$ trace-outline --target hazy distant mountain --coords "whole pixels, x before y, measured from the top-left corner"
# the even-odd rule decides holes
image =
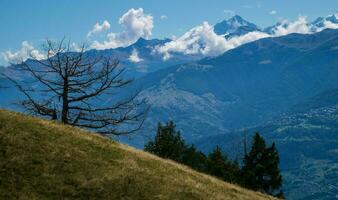
[[[309,31],[312,32],[316,32],[321,31],[328,28],[335,29],[337,29],[338,27],[338,16],[337,14],[333,14],[326,17],[320,17],[313,21],[314,22],[310,22],[306,25],[309,27]],[[286,28],[293,22],[289,22],[285,21],[283,22],[279,22],[274,25],[264,28],[263,31],[269,34],[275,34],[278,27],[285,28]]]
[[[337,90],[338,78],[338,30],[328,29],[315,34],[293,34],[281,37],[262,39],[229,51],[218,57],[205,59],[193,63],[174,66],[149,74],[138,80],[137,84],[144,88],[142,95],[148,98],[152,108],[149,118],[150,123],[146,127],[145,134],[155,133],[155,122],[171,119],[176,122],[185,139],[192,143],[196,143],[199,148],[208,151],[218,144],[233,156],[242,152],[243,129],[249,137],[256,131],[260,131],[270,142],[275,140],[281,155],[281,166],[283,170],[286,196],[292,199],[331,199],[338,191],[337,176],[338,164],[337,156],[338,138],[338,94]],[[141,143],[132,143],[141,147]]]
[[[288,24],[286,23],[279,22],[274,25],[267,27],[263,29],[263,32],[265,32],[272,35],[275,34],[276,29],[279,27],[281,27],[286,28]]]
[[[330,15],[326,17],[320,17],[313,21],[311,24],[313,27],[311,28],[324,28],[328,25],[324,23],[330,23],[332,25],[336,25],[338,28],[338,15],[336,14],[332,14],[334,15]]]
[[[146,39],[141,38],[133,44],[127,47],[120,47],[115,49],[97,50],[91,50],[85,53],[86,55],[94,57],[99,55],[103,56],[119,58],[121,66],[127,68],[127,73],[131,76],[135,77],[139,77],[144,75],[150,72],[153,72],[166,67],[174,65],[188,62],[195,61],[202,58],[199,56],[189,55],[185,55],[181,53],[177,53],[172,55],[171,59],[167,60],[163,60],[163,56],[156,51],[156,47],[164,44],[171,41],[170,39],[159,40],[159,39],[146,40]]]
[[[112,49],[99,50],[93,49],[85,52],[84,55],[90,58],[93,57],[101,56],[119,59],[120,65],[126,68],[129,76],[138,77],[142,76],[150,72],[153,72],[166,67],[178,64],[194,61],[201,59],[201,56],[187,55],[180,53],[173,54],[169,60],[163,60],[163,56],[156,51],[156,47],[164,44],[171,41],[170,39],[163,39],[165,40],[155,39],[148,40],[141,38],[129,46]],[[6,68],[0,68],[1,72],[7,71],[11,71],[16,66],[14,65]],[[25,61],[29,63],[29,60]]]
[[[319,33],[309,35],[295,34],[277,38],[268,38],[259,40],[229,51],[216,58],[204,59],[198,62],[170,67],[147,75],[137,81],[137,85],[142,85],[144,89],[143,96],[148,97],[154,112],[148,116],[156,120],[174,119],[184,131],[185,137],[191,141],[203,136],[223,133],[229,130],[254,125],[268,120],[290,109],[295,105],[320,92],[336,88],[338,83],[338,77],[334,74],[338,74],[338,30],[326,30]]]
[[[207,152],[212,150],[214,146],[219,145],[234,158],[237,155],[243,155],[243,143],[245,136],[250,139],[257,130],[270,142],[275,142],[280,153],[281,163],[280,163],[283,176],[284,189],[287,199],[302,199],[306,200],[317,199],[334,199],[338,191],[338,125],[338,90],[330,90],[316,95],[308,100],[302,107],[302,112],[284,114],[281,118],[267,122],[263,125],[236,131],[230,133],[207,137],[203,138],[195,143],[197,147]]]
[[[126,72],[123,76],[127,77],[138,78],[143,76],[148,73],[174,65],[195,61],[200,59],[201,57],[197,55],[186,55],[179,53],[173,54],[171,59],[166,61],[163,60],[162,55],[160,55],[154,50],[158,45],[162,45],[170,41],[169,39],[161,40],[156,39],[148,40],[141,38],[133,44],[127,47],[122,47],[114,49],[98,50],[91,49],[83,54],[89,58],[93,58],[100,56],[116,58],[120,61],[120,66],[126,67]],[[20,108],[15,103],[23,95],[13,87],[8,89],[0,89],[0,107],[10,108],[16,110]],[[25,73],[15,70],[19,65],[13,65],[8,67],[0,67],[0,86],[8,86],[13,85],[1,75],[3,73],[17,80],[25,80],[29,79],[30,73]],[[34,65],[31,60],[27,60],[25,62]],[[39,87],[37,82],[31,86],[34,87]]]
[[[140,39],[130,47],[104,50],[91,50],[85,53],[93,57],[101,55],[116,57],[121,60],[121,64],[127,68],[129,76],[137,77],[135,85],[144,89],[143,96],[149,98],[154,113],[151,118],[162,121],[170,118],[175,119],[184,130],[190,128],[189,132],[184,133],[189,141],[205,135],[214,135],[238,128],[255,125],[260,122],[268,120],[286,111],[295,105],[305,100],[316,93],[335,88],[338,79],[335,75],[337,71],[338,47],[337,30],[326,30],[319,33],[307,35],[293,34],[277,38],[266,38],[241,46],[215,58],[207,58],[197,62],[198,57],[180,54],[175,55],[165,63],[160,56],[153,52],[153,48],[170,40],[150,40]],[[7,96],[1,100],[2,106],[7,105],[19,94],[14,90],[2,91]],[[129,59],[133,51],[137,51],[137,63]],[[10,71],[11,75],[20,77],[12,70],[13,66],[4,71]],[[236,21],[251,25],[241,21],[237,15],[231,21]]]
[[[249,32],[258,31],[260,31],[260,28],[256,26],[256,25],[252,23],[247,21],[238,15],[236,15],[231,18],[227,20],[223,20],[223,21],[214,25],[214,32],[219,35],[224,35],[227,37],[243,35]]]

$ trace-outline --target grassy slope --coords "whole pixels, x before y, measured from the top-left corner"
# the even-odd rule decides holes
[[[233,185],[225,183],[209,176],[198,173],[186,167],[167,160],[164,160],[152,155],[112,141],[95,134],[89,134],[85,131],[44,120],[37,119],[6,111],[0,110],[0,199],[60,199],[61,196],[66,199],[188,199],[267,199],[271,198],[259,193],[249,191]]]

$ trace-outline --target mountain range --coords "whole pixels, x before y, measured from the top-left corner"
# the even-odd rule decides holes
[[[157,123],[173,119],[187,141],[195,144],[204,151],[209,151],[216,145],[220,145],[234,158],[242,151],[239,143],[243,138],[243,129],[249,135],[258,130],[271,142],[275,141],[281,153],[281,166],[283,170],[286,196],[291,199],[330,199],[337,191],[337,150],[338,114],[336,101],[338,96],[338,30],[324,28],[329,24],[338,25],[336,14],[313,21],[309,26],[313,32],[306,34],[294,33],[279,37],[273,36],[251,42],[225,52],[217,56],[211,57],[195,54],[175,53],[166,61],[155,49],[171,41],[170,39],[159,40],[159,39],[148,40],[141,38],[131,46],[104,50],[90,50],[85,53],[88,57],[105,56],[116,57],[127,70],[126,76],[135,77],[134,87],[126,89],[132,91],[142,88],[141,96],[147,99],[152,108],[140,136],[119,139],[142,149],[145,141],[155,133]],[[261,28],[237,16],[214,25],[214,32],[227,39],[245,35],[251,32],[260,32],[272,35],[277,27],[288,27],[287,21],[268,28]],[[18,91],[11,89],[0,89],[0,107],[19,109],[12,102],[20,98]],[[20,80],[26,79],[28,75],[17,73],[14,69],[15,65],[0,69],[4,73]],[[0,77],[0,85],[8,85],[5,79]],[[310,193],[302,192],[305,187]]]
[[[259,27],[252,23],[247,21],[238,15],[236,15],[231,18],[227,20],[223,20],[223,21],[214,25],[214,32],[218,35],[223,35],[227,37],[244,35],[244,34],[255,31],[261,31],[261,29]]]
[[[177,52],[172,55],[170,59],[164,59],[155,48],[165,45],[173,40],[171,39],[152,39],[148,40],[140,37],[135,43],[125,47],[120,47],[113,49],[98,50],[92,49],[86,52],[86,55],[90,57],[101,56],[115,57],[119,59],[121,65],[128,69],[129,74],[134,77],[139,77],[166,67],[189,62],[196,61],[208,56],[207,55],[193,54],[188,54]],[[238,36],[242,36],[251,32],[260,32],[269,34],[273,34],[276,29],[281,26],[284,27],[288,26],[292,22],[279,22],[275,25],[265,28],[261,28],[256,25],[255,24],[244,19],[240,15],[236,15],[228,19],[215,24],[213,27],[213,31],[218,35],[223,36],[228,39]],[[326,29],[325,28],[329,22],[331,26],[338,26],[338,20],[337,13],[326,17],[320,17],[307,25],[314,31]],[[6,70],[0,66],[1,71]],[[6,68],[7,70],[11,68],[11,66]]]
[[[229,51],[216,58],[206,58],[196,62],[169,67],[147,75],[137,80],[137,85],[143,85],[143,96],[148,98],[154,111],[154,116],[159,115],[157,120],[172,118],[178,121],[180,127],[187,127],[187,132],[194,132],[194,137],[188,133],[186,138],[194,140],[198,136],[212,135],[229,130],[254,125],[260,122],[265,121],[291,109],[294,105],[308,98],[317,93],[327,90],[336,88],[338,79],[334,75],[338,69],[335,67],[338,63],[336,46],[338,46],[338,39],[337,30],[328,29],[319,33],[306,35],[294,34],[282,37],[267,38],[250,43]],[[190,119],[195,121],[197,127],[192,129]]]

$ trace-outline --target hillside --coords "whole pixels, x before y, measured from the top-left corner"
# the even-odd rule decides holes
[[[283,37],[267,38],[243,45],[214,58],[207,58],[197,62],[178,65],[154,72],[136,80],[135,86],[143,86],[142,97],[147,98],[152,108],[148,118],[150,122],[157,121],[166,121],[173,118],[182,130],[182,134],[186,140],[192,143],[202,137],[221,134],[240,128],[257,125],[277,117],[317,94],[322,92],[336,89],[338,81],[336,74],[338,73],[338,52],[336,48],[338,44],[338,30],[327,30],[314,34],[291,34]]]
[[[283,190],[287,199],[302,200],[313,200],[318,199],[327,200],[334,199],[338,193],[338,133],[338,107],[337,102],[338,98],[336,90],[330,90],[315,96],[302,106],[299,106],[299,110],[303,110],[302,112],[290,113],[284,115],[280,118],[256,127],[238,130],[230,133],[206,137],[195,143],[198,148],[206,152],[210,152],[213,146],[219,145],[226,152],[234,156],[243,152],[243,139],[246,135],[248,139],[258,130],[268,142],[275,142],[281,158],[280,165],[283,177]]]
[[[242,199],[272,199],[272,198],[259,193],[246,190],[234,185],[228,184],[209,176],[193,171],[187,167],[172,162],[112,141],[103,137],[76,128],[60,125],[56,123],[25,116],[21,114],[0,110],[0,199],[60,199],[61,197],[69,199]]]

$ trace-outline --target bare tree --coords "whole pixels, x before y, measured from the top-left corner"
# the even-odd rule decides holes
[[[123,79],[125,68],[119,67],[119,63],[117,59],[102,56],[88,57],[83,46],[76,52],[72,51],[70,42],[66,42],[64,39],[58,42],[47,40],[44,48],[45,52],[45,59],[41,60],[31,54],[32,59],[18,65],[17,69],[29,74],[34,81],[29,84],[17,81],[12,78],[7,76],[25,96],[26,100],[21,101],[20,104],[28,111],[33,114],[58,120],[65,124],[91,129],[103,134],[121,135],[131,133],[140,129],[144,121],[148,108],[144,100],[138,98],[140,92],[135,92],[129,95],[124,94],[124,89],[132,83],[132,79]],[[32,87],[35,83],[36,87]]]

